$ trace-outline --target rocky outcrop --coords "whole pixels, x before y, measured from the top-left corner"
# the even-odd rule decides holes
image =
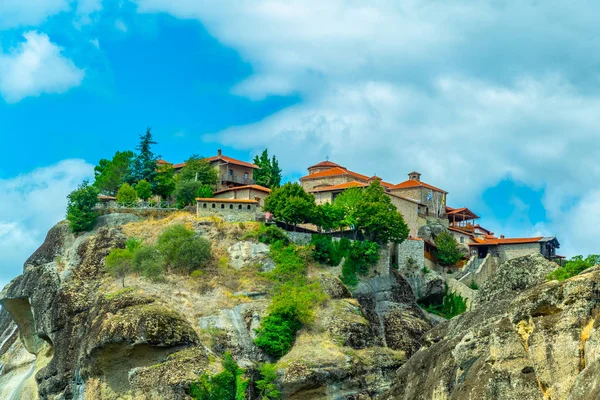
[[[506,282],[506,288],[492,293],[513,295],[508,297],[487,296],[477,309],[439,325],[423,336],[425,346],[410,358],[399,370],[393,388],[381,399],[533,399],[560,399],[579,400],[597,398],[599,389],[597,375],[600,359],[600,324],[598,319],[600,298],[600,267],[563,282],[547,282],[518,294],[519,288],[526,288],[547,270],[542,265],[539,272],[525,276],[523,285],[507,278],[513,274],[505,272],[495,282]],[[516,276],[523,276],[520,271]]]
[[[248,266],[256,265],[260,265],[262,271],[267,272],[271,271],[275,266],[274,262],[269,257],[269,253],[270,249],[269,246],[263,243],[257,243],[249,241],[242,241],[235,243],[228,248],[229,258],[229,262],[234,268],[238,270]]]

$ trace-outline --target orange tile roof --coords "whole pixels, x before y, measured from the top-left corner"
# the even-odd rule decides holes
[[[370,179],[367,176],[353,172],[341,167],[335,167],[330,169],[329,169],[305,176],[299,179],[301,180],[316,179],[326,177],[339,176],[348,175],[363,181],[367,181]]]
[[[222,155],[216,155],[218,156],[209,157],[206,159],[210,162],[214,162],[219,160],[222,161],[229,163],[247,167],[256,169],[260,169],[257,165],[242,161],[229,157]]]
[[[444,190],[428,184],[420,181],[414,180],[408,180],[394,186],[395,189],[401,189],[419,187],[424,187],[440,192],[447,193],[449,193]]]
[[[469,233],[471,232],[464,231],[460,229],[456,228],[450,226],[449,228],[448,226],[448,230],[454,231],[468,236],[473,237],[473,234]]]
[[[244,186],[233,187],[231,188],[225,189],[215,192],[214,193],[214,194],[218,194],[223,193],[230,191],[234,191],[246,189],[252,189],[269,193],[271,192],[271,189],[258,185],[246,185]]]
[[[345,169],[346,168],[342,166],[337,164],[330,161],[321,161],[323,162],[319,162],[319,163],[309,167],[307,168],[310,169],[317,167],[337,167]]]
[[[196,198],[197,203],[198,202],[208,202],[229,203],[241,203],[252,204],[256,204],[259,202],[256,200],[238,199],[234,199],[212,198]]]
[[[476,246],[481,245],[498,245],[521,244],[525,244],[536,243],[540,241],[544,237],[522,238],[484,238],[486,239],[474,238],[476,243],[470,244]]]
[[[323,192],[347,189],[353,187],[364,187],[368,186],[367,184],[359,182],[353,181],[352,182],[348,182],[336,185],[322,187],[316,188],[315,189],[311,191],[311,193],[318,192]]]

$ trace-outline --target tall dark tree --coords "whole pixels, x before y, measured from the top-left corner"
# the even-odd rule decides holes
[[[153,139],[150,126],[143,135],[140,135],[140,142],[136,148],[138,152],[133,161],[132,175],[134,183],[143,180],[145,180],[151,184],[154,191],[155,187],[154,179],[158,173],[157,168],[157,163],[160,157],[160,156],[154,154],[151,148],[153,145],[157,144]]]
[[[266,148],[259,157],[258,154],[254,159],[254,164],[258,166],[258,170],[254,171],[253,176],[256,184],[267,187],[272,189],[280,186],[282,177],[282,171],[275,156],[269,159],[268,151]]]
[[[128,181],[131,176],[131,170],[132,164],[135,154],[130,151],[117,151],[111,160],[105,159],[101,159],[98,164],[94,169],[95,179],[94,186],[98,188],[102,194],[115,195],[122,184]]]

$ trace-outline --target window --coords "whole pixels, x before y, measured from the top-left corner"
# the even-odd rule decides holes
[[[225,205],[223,204],[221,204],[221,208],[224,209],[225,207]]]
[[[248,179],[249,177],[248,172],[245,172],[244,175],[244,179]]]
[[[212,206],[213,209],[216,208],[216,204],[213,203]]]
[[[240,209],[242,209],[242,205],[240,204],[238,207],[238,209],[242,210]]]
[[[205,202],[203,205],[203,208],[207,208],[207,204]]]
[[[234,173],[233,169],[230,169],[228,170],[229,176],[233,176],[233,171]]]
[[[463,236],[461,236],[460,239],[460,243],[464,243],[465,240]]]
[[[248,205],[247,208],[249,211],[251,209],[251,205]]]
[[[229,207],[231,209],[233,209],[233,204],[230,204]]]

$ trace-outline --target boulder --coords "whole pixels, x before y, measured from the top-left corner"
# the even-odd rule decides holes
[[[275,268],[275,264],[269,257],[270,247],[263,243],[257,243],[249,241],[241,241],[235,243],[228,248],[229,260],[230,265],[236,269],[239,270],[245,267],[255,265],[260,265],[263,272],[269,272]]]

